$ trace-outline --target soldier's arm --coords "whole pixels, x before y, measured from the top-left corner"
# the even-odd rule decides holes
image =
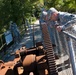
[[[65,30],[71,27],[76,24],[76,19],[69,21],[64,25],[62,25],[62,29]]]
[[[57,28],[56,29],[60,32],[63,30],[66,30],[70,28],[74,25],[76,25],[76,19],[69,21],[64,25],[55,27]]]

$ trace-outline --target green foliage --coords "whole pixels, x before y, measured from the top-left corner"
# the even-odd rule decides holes
[[[0,0],[0,31],[1,29],[0,33],[4,32],[5,31],[9,28],[9,23],[11,20],[17,23],[17,25],[20,25],[25,22],[22,22],[26,19],[24,18],[30,17],[33,11],[32,11],[34,3],[37,1],[35,0],[31,1],[33,0]]]
[[[9,23],[11,20],[17,23],[17,25],[21,25],[22,23],[26,23],[24,22],[26,18],[28,18],[32,16],[36,16],[38,18],[40,13],[40,9],[41,7],[45,7],[47,9],[51,8],[49,7],[54,7],[58,10],[61,11],[76,12],[76,0],[0,0],[0,33],[5,32],[9,27]]]
[[[72,12],[76,12],[76,0],[44,0],[45,2],[45,8],[46,6],[49,10],[50,7],[54,7],[60,11],[67,11]]]

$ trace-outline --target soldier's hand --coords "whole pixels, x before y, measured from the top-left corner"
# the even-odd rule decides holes
[[[57,26],[56,29],[59,33],[60,32],[62,31],[62,26]]]

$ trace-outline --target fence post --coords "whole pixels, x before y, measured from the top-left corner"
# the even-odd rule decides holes
[[[75,55],[73,47],[73,44],[71,43],[73,43],[71,38],[69,37],[68,36],[68,41],[69,53],[70,60],[72,67],[73,75],[76,75],[76,68],[75,59]]]
[[[34,27],[34,23],[33,25],[33,45],[35,48],[35,38]]]

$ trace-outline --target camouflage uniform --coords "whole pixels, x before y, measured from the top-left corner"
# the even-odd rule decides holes
[[[47,23],[50,36],[52,44],[55,44],[55,39],[54,34],[55,30],[53,26],[54,26],[55,22],[51,21]]]
[[[20,34],[17,26],[16,23],[12,23],[10,26],[10,30],[11,32],[15,43],[18,43],[20,40]]]
[[[61,26],[62,26],[62,30],[65,30],[72,34],[76,35],[76,29],[73,27],[76,27],[75,25],[76,23],[76,15],[65,12],[59,12],[58,17],[57,23]],[[59,32],[59,34],[62,46],[62,49],[66,51],[67,49],[66,42],[67,44],[65,37],[65,35],[61,32]],[[72,43],[76,44],[75,42]],[[76,49],[75,47],[74,49]]]
[[[62,27],[63,29],[64,30],[69,29],[71,27],[72,29],[72,26],[76,24],[76,15],[65,12],[59,12],[58,19],[58,21],[57,22],[64,27]]]
[[[44,10],[44,11],[42,11],[40,18],[40,24],[45,23],[47,24],[50,36],[52,44],[56,44],[54,42],[53,29],[51,25],[53,25],[54,22],[51,21],[51,22],[47,20],[46,22],[45,18],[47,15],[45,14],[48,13]],[[47,13],[43,13],[45,12],[46,12]]]

